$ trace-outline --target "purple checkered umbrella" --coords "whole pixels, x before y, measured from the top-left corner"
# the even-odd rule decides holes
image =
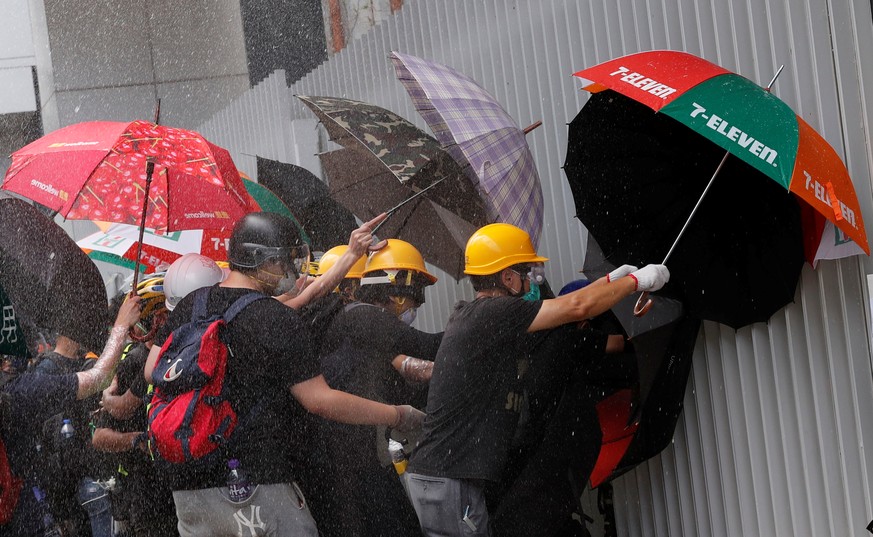
[[[469,165],[470,178],[476,183],[489,211],[489,219],[513,224],[529,232],[535,247],[538,243],[543,219],[543,197],[539,177],[523,132],[496,99],[470,78],[444,65],[393,51],[390,55],[398,78],[407,90],[417,110],[429,125],[438,141],[460,163]]]

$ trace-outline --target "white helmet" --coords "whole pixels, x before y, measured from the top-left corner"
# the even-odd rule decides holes
[[[188,294],[197,289],[214,285],[224,280],[225,274],[215,261],[201,254],[187,253],[171,264],[164,278],[163,290],[166,297],[165,303],[168,310],[173,311],[177,304]]]

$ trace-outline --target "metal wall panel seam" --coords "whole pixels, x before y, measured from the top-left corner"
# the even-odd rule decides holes
[[[759,410],[764,408],[764,400],[761,394],[762,379],[767,380],[766,376],[761,374],[760,366],[761,362],[772,363],[772,359],[763,353],[759,354],[755,344],[755,335],[761,331],[758,326],[753,326],[746,332],[745,337],[737,338],[738,352],[736,367],[736,374],[740,384],[741,407],[736,421],[744,423],[744,437],[739,439],[741,445],[748,448],[748,457],[743,457],[741,453],[736,457],[738,498],[741,510],[740,524],[744,535],[772,535],[772,514],[774,510],[772,489],[767,478],[767,456],[765,414]],[[762,524],[770,528],[770,531],[762,531]],[[746,485],[750,490],[750,495],[745,492]]]
[[[694,422],[687,416],[697,414],[692,404],[692,411],[684,410],[677,423],[676,429],[672,443],[666,454],[660,455],[671,457],[675,464],[677,480],[676,486],[678,491],[677,498],[677,506],[681,515],[681,522],[682,532],[678,535],[702,535],[696,516],[698,510],[697,506],[698,500],[693,487],[693,476],[691,472],[688,440],[691,436],[688,430],[689,424]],[[693,395],[692,382],[689,382],[689,386],[686,392],[685,400],[690,402]],[[703,347],[702,338],[698,338],[695,348],[695,352]]]
[[[736,59],[733,53],[735,46],[733,30],[733,22],[727,9],[728,2],[719,2],[712,0],[708,0],[709,4],[705,10],[707,12],[709,21],[712,25],[711,32],[714,49],[713,53],[710,57],[715,58],[716,63],[730,69],[736,65]],[[727,40],[727,44],[722,42]]]
[[[802,292],[808,285],[804,282],[815,277],[805,267],[801,274],[801,299],[802,305],[801,314],[797,322],[801,324],[792,336],[791,343],[796,343],[799,348],[792,358],[789,364],[794,375],[793,379],[800,395],[809,395],[805,397],[799,397],[796,402],[798,412],[797,419],[800,424],[812,422],[812,426],[807,426],[804,430],[815,429],[817,438],[820,438],[821,433],[818,420],[815,386],[812,376],[812,369],[809,363],[810,341],[810,317],[815,309],[811,305],[807,305],[811,294]],[[823,524],[829,526],[829,522],[818,517],[819,511],[814,507],[818,504],[829,504],[828,491],[824,489],[826,482],[820,462],[823,458],[820,442],[806,443],[801,434],[800,443],[803,464],[802,469],[805,479],[804,483],[810,514],[810,524],[814,535],[832,535],[827,527],[821,527]],[[816,287],[810,282],[811,289]]]
[[[667,527],[663,535],[681,535],[680,529],[682,524],[682,514],[678,484],[678,477],[676,467],[675,453],[673,447],[673,443],[671,443],[657,456],[653,457],[652,461],[656,461],[661,465],[663,473],[663,479],[661,479],[661,484],[662,504],[655,506],[664,510]]]
[[[531,52],[526,52],[527,47],[521,47],[525,65],[525,84],[528,94],[528,109],[513,117],[516,123],[523,125],[530,124],[537,120],[543,120],[545,125],[549,123],[551,115],[542,104],[545,93],[543,87],[543,76],[540,70],[540,62],[536,61],[538,47],[542,51],[538,56],[546,56],[545,37],[542,24],[543,12],[530,2],[518,4],[519,35],[528,35]],[[527,141],[534,159],[534,164],[539,174],[544,200],[557,200],[554,191],[555,179],[554,170],[560,171],[560,161],[556,158],[552,158],[552,144],[540,144],[541,136],[529,136]],[[557,243],[554,223],[563,216],[557,204],[549,203],[550,212],[547,208],[544,213],[543,224],[540,241],[550,245],[550,262],[552,275],[556,266],[563,276],[569,272],[568,267],[579,264],[571,262]],[[551,218],[546,218],[551,211]],[[565,276],[560,281],[567,281]]]
[[[756,507],[760,518],[770,516],[771,520],[765,521],[764,528],[760,531],[760,535],[780,535],[790,531],[790,527],[779,528],[778,521],[791,519],[790,491],[787,485],[787,474],[785,465],[786,443],[782,430],[779,406],[781,397],[777,372],[775,346],[777,341],[785,341],[785,315],[777,315],[763,328],[756,327],[752,332],[752,341],[755,365],[757,400],[761,410],[761,432],[759,436],[763,453],[761,463],[763,467],[753,468],[754,477],[765,480],[766,493],[756,494],[756,498],[762,498],[770,507],[769,514],[767,507]],[[781,513],[781,517],[775,513]]]
[[[848,314],[847,305],[844,300],[834,299],[835,304],[831,305],[830,294],[822,281],[820,287],[820,292],[823,298],[823,311],[829,312],[826,318],[825,333],[829,359],[826,360],[831,378],[834,406],[834,422],[837,433],[836,437],[839,457],[844,518],[833,517],[837,524],[843,523],[844,527],[836,530],[840,533],[849,533],[848,521],[853,519],[854,503],[865,494],[860,475],[861,458],[854,459],[858,439],[857,432],[859,428],[855,426],[855,417],[858,411],[857,387],[852,374],[853,353],[847,347],[850,337],[846,330]],[[837,297],[845,296],[842,272],[836,262],[829,262],[825,264],[832,276],[828,280],[838,280],[840,292]],[[851,422],[844,418],[852,416]]]
[[[698,493],[705,500],[701,507],[706,510],[701,514],[706,528],[705,535],[714,535],[715,527],[724,527],[724,496],[714,488],[721,482],[717,465],[713,463],[713,458],[719,459],[722,449],[718,442],[718,438],[713,425],[716,418],[712,402],[714,388],[711,381],[713,377],[711,370],[714,366],[718,355],[719,339],[707,337],[707,360],[702,364],[698,362],[694,364],[697,419],[695,431],[699,438],[698,453],[692,453],[699,456],[699,472],[696,477],[702,490]],[[718,328],[714,327],[717,335]]]
[[[438,25],[439,17],[436,17],[437,25],[432,24],[428,12],[423,10],[419,15],[419,19],[418,24],[422,30],[421,40],[422,52],[426,57],[425,50],[434,51],[439,50],[443,48],[443,43],[438,36],[447,35],[451,35],[451,32],[444,34],[440,31]],[[445,2],[443,4],[444,9],[449,9],[456,4]],[[462,36],[466,32],[461,32]]]
[[[649,50],[664,49],[669,49],[668,40],[665,6],[663,0],[646,0],[646,10],[648,14],[648,18],[645,22],[648,32],[649,38]]]
[[[574,91],[571,75],[573,71],[568,53],[563,50],[572,39],[566,22],[572,18],[568,12],[575,10],[577,4],[566,4],[559,7],[553,7],[553,11],[557,13],[563,7],[563,16],[555,16],[548,20],[542,17],[547,50],[551,50],[557,61],[546,64],[549,84],[549,101],[552,114],[551,125],[544,125],[544,132],[547,132],[545,127],[550,127],[553,132],[556,143],[557,158],[554,172],[557,183],[554,188],[556,205],[560,205],[562,217],[556,223],[555,235],[567,237],[571,239],[578,234],[578,225],[575,221],[575,208],[563,168],[568,142],[568,129],[567,124],[572,116],[570,110],[573,99],[570,94]],[[582,258],[571,249],[570,256],[575,263],[573,270],[579,270],[582,266]],[[563,5],[552,1],[553,6]],[[530,134],[537,136],[536,130]],[[584,243],[580,236],[580,246]]]
[[[677,6],[675,0],[660,0],[664,16],[663,20],[664,34],[664,39],[663,48],[670,49],[682,50],[682,35],[680,29],[681,24],[680,15],[680,11]]]
[[[793,334],[798,332],[805,333],[802,328],[803,318],[803,311],[796,308],[788,308],[782,315],[786,322],[781,327],[785,333],[782,339],[786,359],[778,362],[774,362],[774,372],[776,380],[776,392],[775,402],[778,410],[779,432],[784,441],[782,461],[785,465],[788,488],[788,502],[793,516],[787,519],[790,530],[793,518],[794,525],[802,527],[813,527],[812,512],[812,501],[806,486],[809,481],[807,468],[808,456],[801,440],[803,436],[801,425],[802,421],[799,398],[804,391],[799,388],[796,366],[799,355]],[[772,354],[776,355],[776,338],[771,338]]]
[[[640,24],[640,18],[644,19],[648,19],[648,6],[645,1],[637,2],[637,0],[620,0],[616,3],[620,15],[619,19],[622,25],[622,34],[628,33],[629,41],[628,46],[626,46],[626,51],[642,51],[651,49],[651,35],[648,31],[648,24]],[[622,1],[626,4],[624,6],[620,5]]]
[[[841,535],[846,533],[838,531],[832,514],[840,510],[842,495],[836,486],[830,486],[834,477],[841,475],[840,467],[841,463],[833,461],[833,454],[840,458],[834,421],[836,399],[833,387],[833,380],[829,364],[830,360],[819,360],[819,356],[829,356],[827,344],[827,319],[821,318],[816,326],[821,331],[815,339],[809,338],[809,352],[807,356],[813,379],[813,395],[820,453],[824,469],[822,486],[824,487],[827,504],[829,535]],[[821,277],[814,273],[815,285],[807,295],[815,306],[814,313],[820,313],[824,311],[821,300]],[[809,326],[809,333],[813,332],[813,326]]]
[[[739,480],[735,460],[740,456],[737,452],[738,448],[743,449],[742,445],[736,445],[732,442],[736,426],[735,419],[730,410],[729,391],[732,379],[728,378],[726,372],[732,361],[736,361],[738,357],[736,330],[731,329],[728,337],[724,337],[724,329],[720,326],[722,335],[719,339],[719,351],[716,359],[707,361],[710,383],[710,403],[713,420],[711,425],[713,430],[715,444],[718,446],[717,454],[710,462],[710,469],[718,478],[718,485],[709,489],[709,493],[720,497],[721,501],[713,504],[721,509],[717,515],[723,518],[725,533],[729,536],[742,534],[734,526],[735,515],[743,516],[738,500],[739,492],[738,486]]]
[[[712,441],[707,444],[704,437],[703,420],[711,420],[711,413],[702,408],[707,400],[705,393],[708,383],[705,359],[709,356],[710,337],[704,338],[703,352],[694,356],[701,357],[696,360],[692,369],[691,392],[694,397],[694,404],[685,408],[686,413],[691,410],[690,414],[685,421],[687,427],[686,431],[688,442],[687,456],[690,468],[689,473],[691,480],[689,484],[693,491],[695,522],[699,531],[694,535],[712,535],[712,520],[710,504],[713,500],[707,492],[707,480],[709,476],[705,470],[704,445],[713,445]]]
[[[866,59],[873,48],[873,31],[871,31],[872,9],[871,4],[865,0],[854,0],[848,4],[850,12],[846,17],[853,23],[852,40],[853,47],[848,47],[857,54],[846,62],[851,66],[847,79],[859,82],[855,98],[843,100],[846,105],[857,102],[860,113],[852,114],[853,110],[848,110],[848,117],[860,122],[860,131],[858,137],[851,137],[846,146],[846,156],[850,164],[850,169],[857,173],[855,185],[859,198],[869,201],[864,206],[870,209],[870,201],[873,197],[873,151],[870,151],[872,127],[870,121],[873,104],[873,92],[870,88],[873,83],[873,72],[870,61],[861,59],[859,51],[866,51]],[[873,257],[862,258],[864,273],[873,273]],[[873,218],[868,210],[868,220],[866,226],[869,235],[873,237]],[[871,327],[871,313],[865,306],[864,311],[866,319],[865,326]],[[864,295],[865,303],[870,303],[869,290],[865,289]]]
[[[643,490],[647,492],[646,497],[648,501],[648,509],[651,520],[651,531],[648,533],[656,537],[667,533],[668,523],[667,525],[668,510],[665,508],[666,504],[664,493],[664,483],[666,476],[660,458],[655,458],[648,460],[649,464],[639,466],[645,469],[645,475],[646,479],[643,485]]]

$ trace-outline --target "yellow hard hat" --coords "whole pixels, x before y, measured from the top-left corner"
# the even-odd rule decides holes
[[[140,319],[146,319],[155,314],[168,311],[165,304],[164,283],[164,275],[162,274],[138,282],[137,287],[136,294],[141,297],[141,310]]]
[[[349,249],[348,245],[339,245],[327,250],[321,257],[318,262],[318,269],[316,275],[320,276],[326,273],[336,262]],[[367,256],[361,256],[346,274],[345,278],[351,278],[360,279],[363,274],[367,260]]]
[[[432,285],[438,279],[427,271],[422,255],[413,245],[405,241],[397,239],[388,239],[386,246],[370,255],[363,271],[363,277],[366,278],[368,274],[378,271],[394,272],[401,270],[413,271],[426,278]],[[362,284],[366,283],[362,279]]]
[[[475,232],[467,242],[465,252],[465,268],[464,273],[470,275],[492,275],[514,265],[526,263],[541,263],[549,260],[537,254],[531,242],[529,234],[523,230],[513,225],[504,223],[497,223],[484,226]]]

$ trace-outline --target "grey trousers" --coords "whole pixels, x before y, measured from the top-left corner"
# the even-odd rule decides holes
[[[406,472],[409,496],[416,512],[424,534],[429,537],[479,536],[486,537],[490,536],[488,514],[482,489],[468,480],[434,477]]]
[[[236,503],[229,500],[226,487],[172,492],[177,512],[179,533],[181,537],[202,537],[206,536],[249,537],[271,536],[280,537],[318,537],[318,531],[302,493],[296,484],[281,484],[259,485],[251,497],[244,502]]]

